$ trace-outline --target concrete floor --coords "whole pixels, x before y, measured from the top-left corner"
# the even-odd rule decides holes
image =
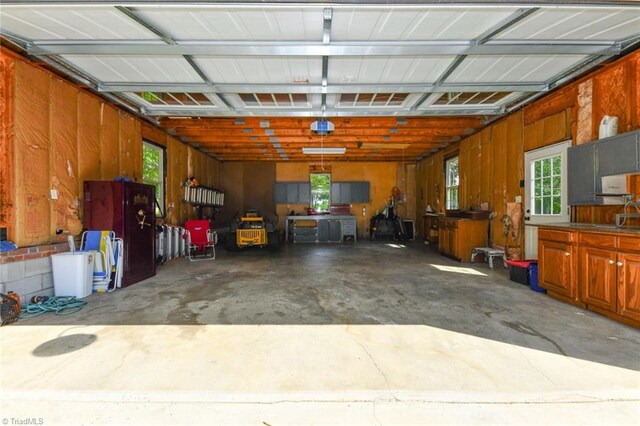
[[[256,424],[261,425],[302,424],[638,424],[640,420],[640,332],[601,316],[561,303],[508,280],[505,271],[490,271],[486,264],[460,264],[441,257],[419,242],[404,245],[364,242],[341,245],[293,245],[276,252],[253,250],[230,254],[220,249],[216,260],[191,263],[181,259],[159,268],[157,277],[112,294],[92,294],[82,312],[68,316],[47,315],[0,329],[2,418],[10,419],[42,418],[45,424],[104,423]]]

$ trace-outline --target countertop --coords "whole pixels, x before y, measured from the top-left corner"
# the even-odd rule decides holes
[[[327,214],[323,215],[306,215],[286,216],[286,220],[317,220],[338,219],[353,219],[357,216],[353,215],[336,215]]]
[[[599,232],[621,234],[635,234],[640,235],[640,227],[636,226],[623,226],[618,229],[615,225],[609,224],[574,223],[554,223],[552,224],[541,224],[537,225],[527,224],[527,226],[532,226],[563,229],[587,232]]]

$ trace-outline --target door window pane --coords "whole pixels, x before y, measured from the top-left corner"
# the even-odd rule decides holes
[[[561,214],[562,204],[562,185],[561,170],[562,166],[561,155],[550,157],[537,160],[532,163],[532,179],[531,204],[533,207],[533,214],[538,215],[557,215]]]

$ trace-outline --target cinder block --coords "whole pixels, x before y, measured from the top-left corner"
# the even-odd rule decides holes
[[[26,278],[19,280],[6,283],[5,287],[7,292],[12,291],[16,293],[22,297],[31,293],[36,293],[42,291],[42,275]]]
[[[25,262],[19,261],[15,262],[0,264],[0,282],[4,283],[19,280],[25,277]]]
[[[52,272],[52,266],[50,257],[49,257],[30,260],[25,261],[25,277],[46,274]]]
[[[52,289],[54,288],[53,277],[52,273],[42,274],[42,288],[43,290],[50,289],[48,288]]]
[[[33,296],[54,296],[54,292],[52,288],[51,289],[41,290],[40,291],[27,294],[23,295],[20,296],[21,300],[21,303],[27,305],[25,304],[31,303],[31,300]]]

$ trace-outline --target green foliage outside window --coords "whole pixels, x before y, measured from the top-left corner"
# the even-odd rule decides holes
[[[155,186],[157,204],[156,207],[156,216],[161,216],[162,213],[158,206],[164,206],[164,174],[163,170],[164,164],[164,151],[163,149],[147,143],[143,143],[143,183]]]
[[[330,198],[331,178],[331,174],[310,174],[311,198],[311,208],[315,209],[318,212],[328,212],[330,209]]]

